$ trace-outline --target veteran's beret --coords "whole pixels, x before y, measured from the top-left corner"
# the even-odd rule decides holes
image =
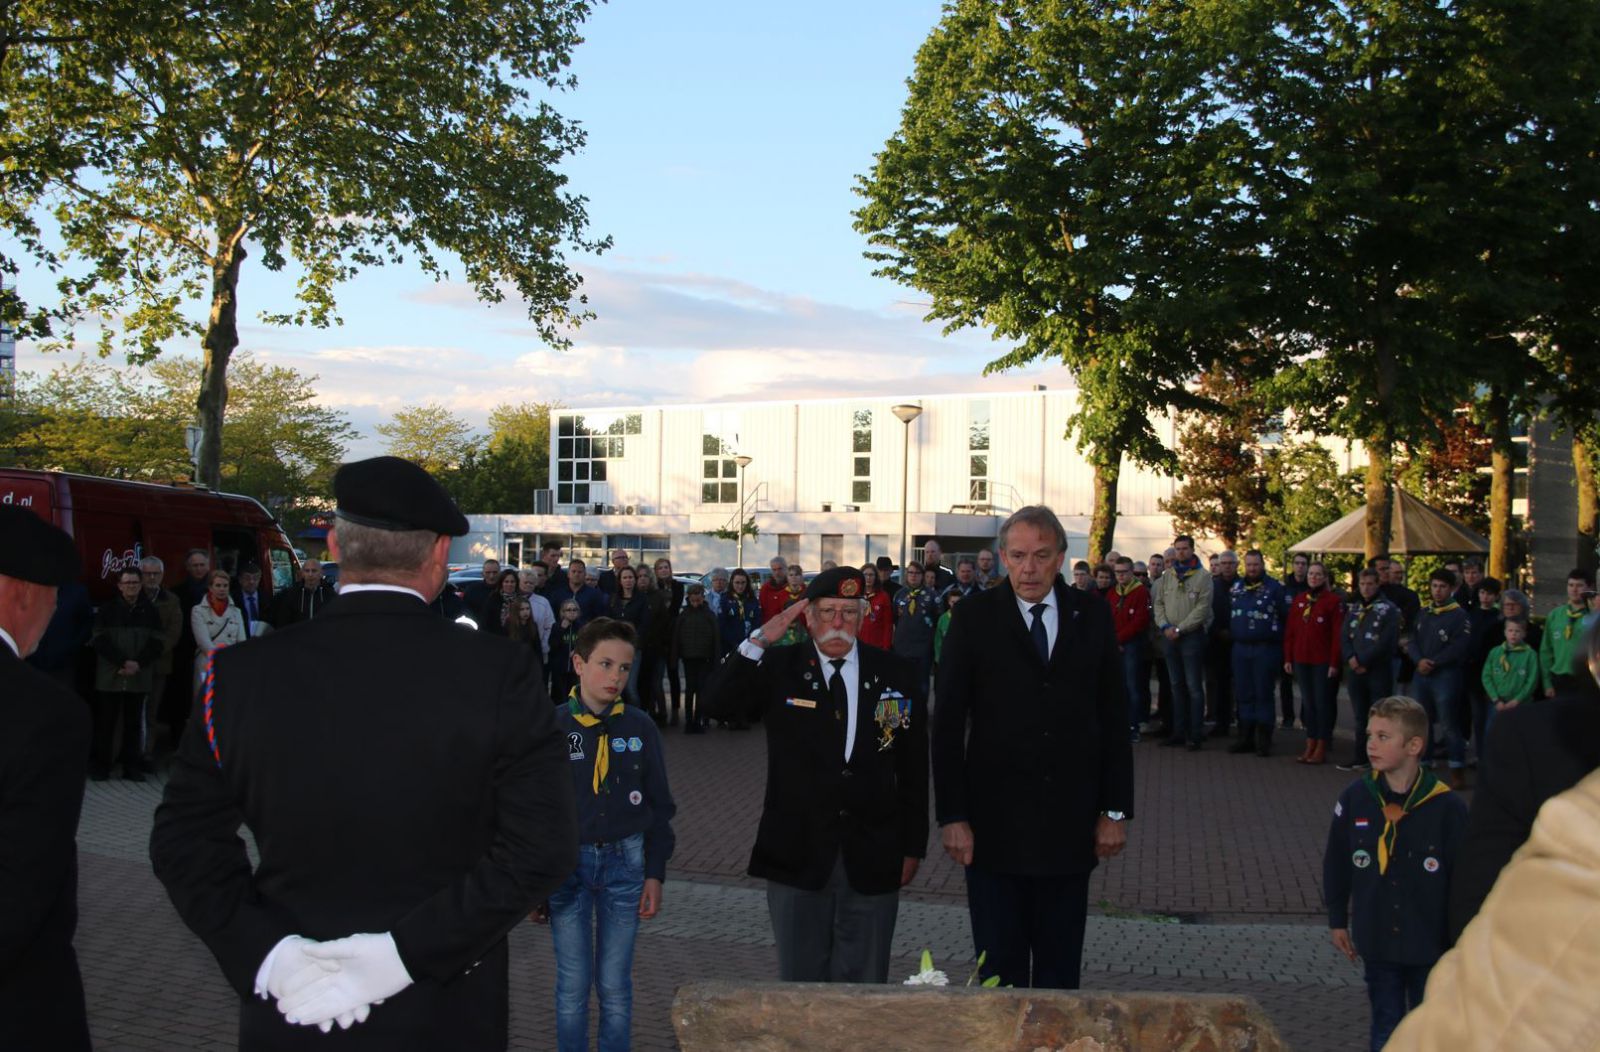
[[[74,583],[79,577],[80,562],[74,541],[67,533],[42,518],[33,511],[14,505],[0,505],[0,575],[57,588]]]
[[[384,456],[345,464],[335,473],[334,484],[337,518],[363,526],[392,531],[426,530],[451,537],[464,535],[469,529],[468,521],[442,486],[420,466],[398,457]]]
[[[837,567],[820,573],[809,583],[804,596],[811,601],[830,598],[847,598],[858,599],[864,597],[865,589],[864,577],[860,570],[852,567]]]

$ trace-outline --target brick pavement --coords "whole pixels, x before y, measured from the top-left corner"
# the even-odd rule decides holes
[[[1322,1052],[1361,1047],[1367,1021],[1359,972],[1332,953],[1320,923],[1320,855],[1330,804],[1350,776],[1330,769],[1304,769],[1286,759],[1225,756],[1217,746],[1198,754],[1143,745],[1136,748],[1138,814],[1125,857],[1100,869],[1093,880],[1084,985],[1099,989],[1159,989],[1244,993],[1258,998],[1296,1050]],[[97,1049],[229,1049],[233,1048],[235,1003],[207,951],[182,927],[148,868],[144,847],[160,785],[113,782],[89,786],[80,833],[82,921],[78,938]],[[635,1044],[640,1049],[675,1049],[667,1013],[676,985],[690,978],[765,979],[776,972],[760,886],[742,875],[761,804],[765,736],[760,728],[748,734],[667,735],[668,762],[680,807],[678,852],[671,865],[663,914],[640,936],[636,968]],[[931,948],[950,972],[964,975],[972,959],[959,870],[935,851],[907,894],[896,941],[894,974],[910,974],[922,947]],[[548,1049],[553,1028],[553,966],[546,932],[526,924],[511,937],[514,1049]],[[1299,736],[1285,735],[1281,749],[1298,752]]]

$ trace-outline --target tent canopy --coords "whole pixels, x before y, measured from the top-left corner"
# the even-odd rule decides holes
[[[1398,554],[1434,554],[1487,553],[1487,540],[1399,487],[1395,491],[1388,551]],[[1365,521],[1367,510],[1364,505],[1291,547],[1292,552],[1319,553],[1365,553]]]

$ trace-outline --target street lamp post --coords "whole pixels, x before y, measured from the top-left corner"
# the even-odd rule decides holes
[[[747,455],[739,455],[734,458],[739,470],[739,501],[736,528],[736,553],[735,568],[743,568],[742,556],[745,515],[745,469],[754,459]]]
[[[900,558],[899,566],[902,583],[907,563],[909,468],[910,424],[924,411],[920,405],[910,404],[900,404],[892,407],[892,412],[905,426],[903,449],[902,482],[902,512]]]

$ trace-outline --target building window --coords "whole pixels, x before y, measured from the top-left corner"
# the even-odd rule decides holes
[[[608,475],[607,461],[625,457],[626,436],[642,434],[642,413],[593,415],[562,414],[557,417],[557,448],[556,503],[563,505],[583,505],[591,502],[591,483],[607,482]]]
[[[793,563],[799,561],[801,552],[801,534],[778,534],[778,555],[788,563]]]
[[[843,535],[837,534],[822,534],[821,539],[821,558],[824,563],[832,561],[836,566],[842,564],[844,559],[843,552]]]
[[[853,412],[852,431],[852,478],[851,503],[871,503],[872,409],[858,409]]]
[[[739,416],[736,411],[708,411],[703,413],[702,444],[702,481],[701,504],[734,504],[738,502],[737,464]]]
[[[989,498],[990,403],[986,401],[973,401],[969,408],[969,501],[976,503],[987,503]]]

